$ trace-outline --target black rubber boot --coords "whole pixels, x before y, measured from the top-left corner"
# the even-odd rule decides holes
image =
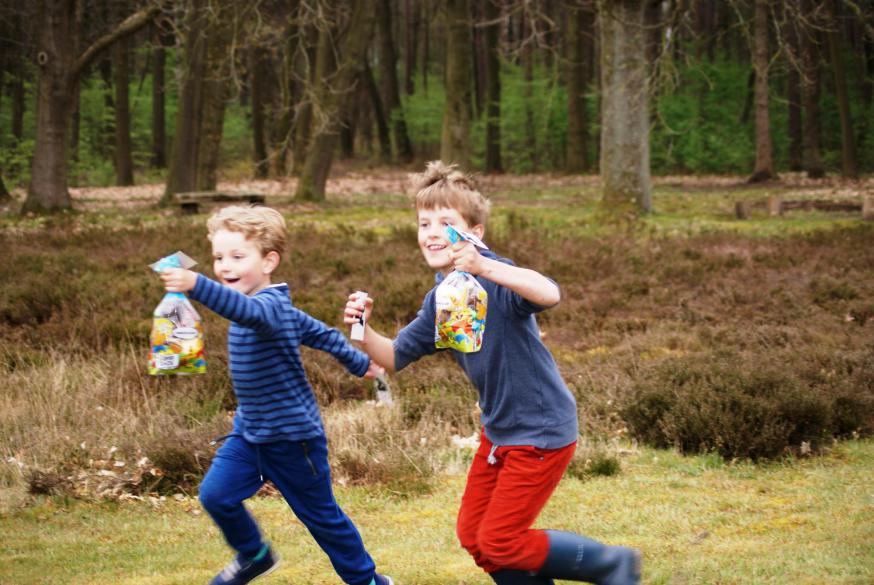
[[[640,551],[632,548],[617,546],[609,546],[573,533],[547,530],[549,538],[549,550],[546,560],[538,575],[549,578],[590,582],[599,585],[636,585],[640,583],[641,561]]]
[[[554,585],[552,579],[537,575],[533,575],[527,571],[504,569],[489,574],[497,585]]]

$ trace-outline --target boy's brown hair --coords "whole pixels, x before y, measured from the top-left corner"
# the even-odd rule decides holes
[[[472,177],[457,170],[457,165],[448,165],[438,160],[427,163],[425,172],[412,176],[412,187],[416,194],[415,198],[416,210],[448,208],[457,210],[470,226],[485,225],[489,215],[490,201],[479,192]]]
[[[281,257],[284,253],[287,239],[287,229],[284,217],[276,210],[262,206],[227,206],[214,213],[207,222],[208,238],[212,241],[212,236],[221,229],[241,233],[248,239],[254,242],[263,256],[272,251],[277,252]]]

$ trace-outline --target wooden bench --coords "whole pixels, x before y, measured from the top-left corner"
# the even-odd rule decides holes
[[[200,212],[200,205],[206,205],[224,204],[235,203],[246,203],[263,205],[265,202],[265,195],[254,193],[234,193],[211,191],[203,191],[199,192],[188,192],[178,193],[173,196],[175,204],[178,205],[183,214],[196,214]]]
[[[748,219],[751,211],[755,209],[767,210],[769,215],[773,217],[782,216],[786,211],[795,210],[801,210],[808,211],[815,210],[833,212],[862,212],[862,218],[866,220],[874,220],[874,196],[864,196],[862,202],[823,200],[806,200],[786,201],[779,197],[773,196],[764,201],[737,201],[735,205],[735,214],[737,219]]]

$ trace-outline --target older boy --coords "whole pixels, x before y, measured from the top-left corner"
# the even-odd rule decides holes
[[[418,244],[427,263],[435,271],[438,284],[454,269],[475,275],[488,294],[485,336],[478,353],[451,352],[478,391],[483,425],[479,450],[474,457],[458,516],[457,533],[461,544],[498,585],[547,584],[554,578],[613,585],[631,585],[639,582],[640,553],[632,548],[604,545],[573,533],[530,529],[558,483],[574,452],[578,431],[576,402],[564,383],[549,350],[542,344],[534,314],[560,302],[558,285],[535,271],[518,267],[488,251],[479,251],[469,242],[449,243],[445,230],[446,224],[482,239],[490,204],[476,189],[470,179],[453,168],[435,160],[417,180]],[[417,317],[399,332],[394,342],[366,325],[362,346],[375,362],[393,372],[435,351],[435,288],[427,293]],[[356,323],[362,315],[368,323],[374,302],[369,299],[363,304],[352,294],[343,314],[345,323]]]
[[[271,274],[279,264],[286,242],[286,221],[277,211],[264,207],[224,207],[210,218],[207,225],[212,246],[215,274],[220,283],[186,269],[169,269],[160,274],[168,292],[189,292],[191,297],[232,322],[228,332],[229,369],[238,403],[232,432],[217,453],[200,487],[200,500],[238,556],[211,581],[211,585],[241,585],[275,570],[278,561],[242,502],[256,493],[268,478],[272,481],[327,555],[343,581],[351,585],[391,585],[392,579],[378,574],[355,526],[335,501],[332,491],[326,439],[318,407],[301,362],[300,345],[304,345],[329,352],[353,374],[373,378],[382,370],[365,355],[351,346],[339,331],[330,328],[292,305],[287,284],[271,284]]]

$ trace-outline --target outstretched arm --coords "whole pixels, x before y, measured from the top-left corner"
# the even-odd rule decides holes
[[[452,245],[451,257],[457,270],[480,276],[515,292],[525,299],[537,305],[544,307],[550,307],[556,305],[560,300],[560,290],[555,283],[536,271],[504,263],[481,255],[473,244],[465,240]]]

